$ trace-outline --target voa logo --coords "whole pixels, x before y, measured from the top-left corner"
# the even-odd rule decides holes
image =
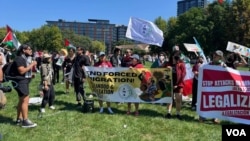
[[[228,136],[246,136],[246,133],[244,129],[226,129],[226,132]]]

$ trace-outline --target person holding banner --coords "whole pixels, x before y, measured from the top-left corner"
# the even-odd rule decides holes
[[[234,53],[230,53],[227,57],[226,64],[229,68],[230,67],[234,69],[237,69],[237,67],[242,67],[247,65],[247,63],[245,59],[241,55],[239,52],[232,52]],[[240,62],[239,60],[240,58]]]
[[[64,61],[62,65],[63,70],[65,73],[65,83],[66,89],[65,93],[68,94],[69,92],[69,86],[71,82],[72,84],[72,79],[73,78],[69,77],[73,75],[69,73],[72,73],[71,70],[75,61],[75,48],[69,48],[68,51],[69,55],[68,53],[68,56],[66,56]]]
[[[213,55],[212,61],[207,65],[215,65],[225,67],[227,67],[225,63],[224,62],[223,52],[220,50],[218,50],[214,52]],[[219,124],[220,123],[219,119],[215,118],[212,119],[215,124]],[[199,116],[199,121],[202,122],[207,119],[203,118],[205,117]]]
[[[197,57],[196,63],[194,65],[192,69],[192,71],[194,74],[192,90],[192,97],[191,108],[192,110],[196,110],[197,96],[198,86],[198,82],[199,68],[202,66],[203,62],[203,58],[204,57],[201,56]]]
[[[133,68],[144,68],[143,64],[141,62],[138,54],[133,54],[131,57],[132,60],[130,66],[128,66],[132,69]],[[139,103],[134,103],[135,107],[135,116],[138,116],[139,114],[139,110],[138,112],[139,107]],[[127,115],[130,115],[131,111],[131,103],[129,102],[128,104]]]
[[[112,65],[106,58],[106,56],[104,52],[100,52],[99,55],[99,61],[94,64],[94,67],[101,67],[108,68],[112,67]],[[103,113],[103,101],[100,99],[99,98],[100,113]],[[113,114],[114,113],[111,108],[110,106],[110,102],[106,102],[107,104],[108,110],[110,114]]]

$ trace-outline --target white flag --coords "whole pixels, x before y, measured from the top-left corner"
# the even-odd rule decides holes
[[[128,27],[126,33],[126,37],[134,40],[142,42],[148,44],[156,45],[160,47],[162,46],[164,38],[163,36],[163,32],[152,22],[136,18],[132,17],[131,17],[129,21]]]

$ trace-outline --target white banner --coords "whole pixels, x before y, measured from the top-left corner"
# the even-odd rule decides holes
[[[85,67],[87,77],[87,81],[92,92],[98,95],[98,98],[105,101],[118,102],[140,102],[149,103],[147,102],[154,103],[171,103],[172,101],[172,71],[166,68],[162,68],[146,69],[147,68],[138,69],[132,68],[134,69],[118,67],[112,68],[89,67]]]
[[[227,46],[226,50],[232,52],[238,52],[242,55],[246,57],[250,58],[250,49],[249,48],[239,44],[234,43],[229,41],[227,45]]]
[[[230,67],[225,68],[220,66],[205,65],[200,68],[199,73],[198,86],[197,113],[203,117],[214,118],[218,118],[222,120],[226,120],[238,123],[250,124],[250,73],[245,71],[238,71],[234,69],[228,68]]]
[[[137,18],[131,17],[129,21],[128,27],[126,32],[126,36],[127,38],[142,42],[143,43],[154,45],[161,47],[162,47],[163,41],[164,40],[163,33],[153,22],[144,20]]]

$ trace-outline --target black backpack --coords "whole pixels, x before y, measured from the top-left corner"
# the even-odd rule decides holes
[[[11,62],[7,63],[3,68],[4,80],[5,81],[13,80],[15,78],[14,75],[13,66],[13,62]]]

